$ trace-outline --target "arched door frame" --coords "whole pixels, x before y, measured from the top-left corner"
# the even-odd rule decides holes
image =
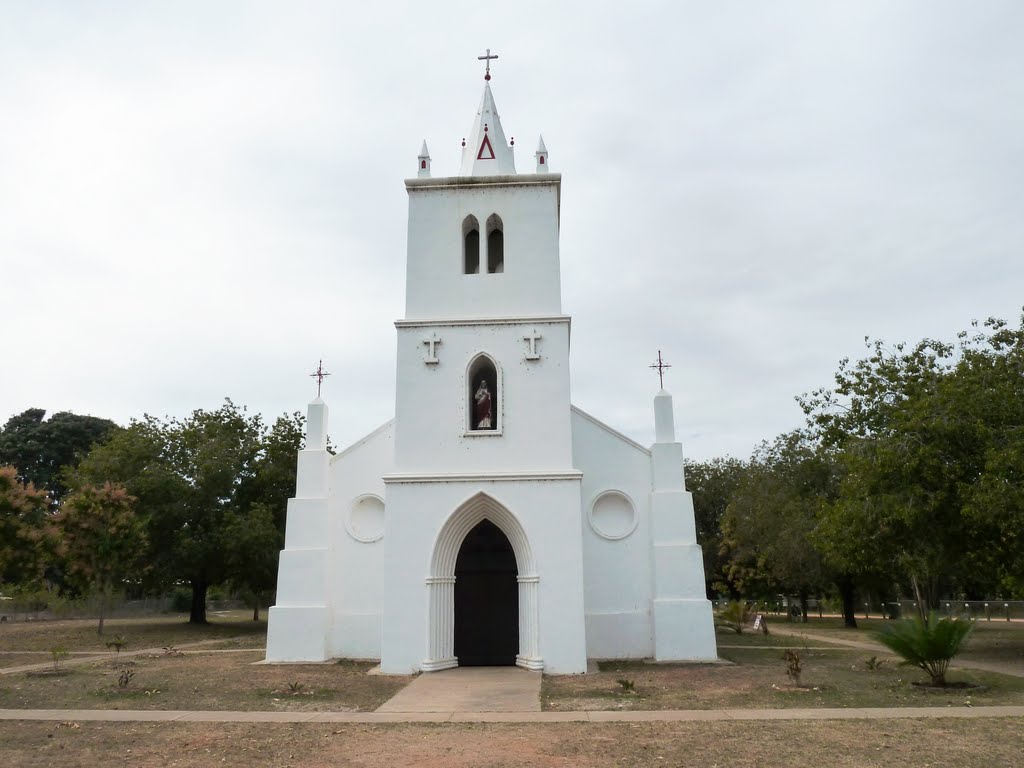
[[[533,670],[542,670],[543,662],[538,651],[538,579],[531,547],[521,523],[505,506],[486,493],[479,492],[459,506],[443,524],[436,538],[431,561],[430,574],[426,580],[429,599],[428,630],[428,657],[421,665],[421,671],[435,671],[458,666],[458,661],[454,654],[454,597],[455,567],[459,551],[467,534],[485,518],[496,525],[509,540],[516,558],[519,605],[519,652],[516,658],[516,665]]]

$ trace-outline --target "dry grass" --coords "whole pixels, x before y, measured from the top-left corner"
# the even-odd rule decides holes
[[[1010,664],[1024,673],[1024,622],[988,621],[983,619],[976,621],[974,630],[968,640],[959,658],[971,660]],[[812,619],[806,624],[785,624],[787,628],[794,631],[803,631],[832,638],[873,642],[871,633],[882,629],[892,623],[887,620],[858,618],[858,629],[854,630],[843,628],[841,619],[828,618],[824,619]]]
[[[374,709],[409,682],[410,677],[366,675],[370,664],[253,665],[263,657],[263,651],[244,651],[227,653],[192,653],[185,655],[146,655],[118,661],[114,659],[70,667],[70,673],[60,677],[45,677],[26,674],[13,674],[0,678],[0,708],[52,708],[238,710],[328,711],[365,711]],[[125,668],[135,672],[129,685],[123,688],[118,685],[118,677]]]
[[[187,620],[187,616],[175,615],[134,619],[113,619],[106,622],[104,636],[97,635],[97,621],[80,619],[49,621],[12,622],[0,623],[0,651],[38,651],[60,646],[70,651],[107,651],[105,644],[117,635],[123,635],[128,641],[127,650],[160,647],[214,639],[248,638],[253,647],[263,647],[265,643],[266,623],[245,620],[243,611],[222,616],[212,615],[207,625],[192,625]]]
[[[961,681],[983,686],[973,690],[936,690],[912,685],[923,677],[919,672],[888,661],[879,669],[870,670],[865,662],[871,654],[862,651],[840,650],[800,650],[803,671],[802,686],[797,688],[787,679],[780,649],[720,649],[720,656],[735,663],[731,666],[701,665],[657,665],[640,662],[602,662],[599,672],[581,676],[544,677],[542,703],[545,710],[562,711],[593,709],[632,710],[742,708],[955,706],[977,706],[1024,703],[1024,679],[974,670],[958,670],[951,674],[951,681]],[[618,681],[630,681],[636,690],[627,690],[628,684]]]
[[[125,764],[139,768],[220,766],[233,767],[300,765],[309,768],[360,766],[367,768],[414,766],[418,768],[506,768],[695,766],[741,768],[773,768],[827,765],[831,768],[922,768],[929,766],[956,766],[960,768],[1005,768],[1024,764],[1024,718],[969,720],[587,724],[498,724],[400,725],[99,723],[0,723],[0,755],[19,768],[67,767]]]

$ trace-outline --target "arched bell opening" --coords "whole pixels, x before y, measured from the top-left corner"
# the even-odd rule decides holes
[[[475,216],[469,215],[463,221],[462,229],[464,274],[478,274],[480,270],[480,238],[479,223]]]
[[[461,545],[455,567],[454,600],[454,653],[460,666],[515,666],[519,647],[518,571],[514,551],[506,535],[490,520],[484,519],[468,532]]]
[[[492,274],[504,272],[503,222],[497,214],[492,214],[487,220],[487,271]]]

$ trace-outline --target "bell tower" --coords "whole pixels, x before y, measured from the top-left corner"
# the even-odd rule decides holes
[[[462,158],[458,176],[435,177],[422,172],[425,149],[420,151],[418,176],[405,182],[409,198],[406,316],[398,322],[398,368],[395,441],[397,470],[409,472],[564,469],[572,468],[569,408],[569,318],[561,313],[559,246],[560,174],[550,172],[545,164],[541,173],[517,174],[512,142],[507,140],[491,89],[489,70],[471,130],[462,141]]]
[[[438,176],[421,150],[417,177],[405,180],[409,200],[405,317],[397,322],[396,402],[393,432],[393,470],[384,476],[386,520],[381,655],[384,672],[407,672],[413,662],[425,672],[458,665],[457,626],[486,621],[460,601],[457,580],[455,554],[471,537],[463,527],[484,523],[496,525],[513,547],[508,612],[517,666],[582,673],[586,667],[580,485],[583,475],[574,466],[569,377],[569,317],[561,313],[559,239],[560,174],[549,172],[521,174],[516,171],[513,140],[507,139],[491,88],[489,50],[483,91],[470,131],[462,140],[462,158],[456,175]],[[420,621],[428,627],[425,658],[408,630]],[[421,550],[424,542],[435,542],[429,563],[400,555]],[[540,621],[545,611],[558,612],[560,621]],[[409,596],[421,595],[426,570],[427,597],[419,601]],[[543,576],[536,557],[552,564]]]

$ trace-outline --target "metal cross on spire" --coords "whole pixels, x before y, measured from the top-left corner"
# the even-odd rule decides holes
[[[498,57],[498,55],[492,55],[490,50],[488,47],[484,56],[478,56],[478,60],[485,60],[486,64],[485,77],[484,76],[485,81],[489,81],[491,79],[490,70],[490,60],[496,60]]]
[[[671,365],[664,363],[660,349],[658,352],[658,359],[657,363],[650,365],[649,368],[656,369],[658,370],[660,388],[664,390],[663,377],[664,370],[671,368]]]
[[[332,374],[323,371],[322,358],[318,364],[317,370],[309,376],[317,379],[317,396],[319,399],[321,392],[321,386],[324,378]]]

